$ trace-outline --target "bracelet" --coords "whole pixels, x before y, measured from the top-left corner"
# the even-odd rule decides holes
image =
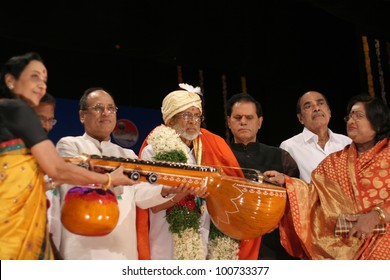
[[[45,175],[44,178],[44,182],[46,183],[46,187],[47,185],[49,189],[54,190],[56,187],[56,185],[54,181],[49,176]]]
[[[54,181],[50,178],[49,179],[50,188],[53,190],[56,189],[56,185]]]
[[[378,224],[383,224],[387,222],[385,222],[386,216],[383,209],[379,207],[374,207],[373,210],[374,211],[377,213],[380,220],[380,223]]]
[[[112,181],[112,178],[110,173],[105,173],[108,177],[108,181],[106,185],[102,186],[103,191],[104,190],[107,190],[111,185]]]

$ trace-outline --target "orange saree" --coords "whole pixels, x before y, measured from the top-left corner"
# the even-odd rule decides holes
[[[352,144],[347,146],[341,151],[332,154],[325,158],[312,173],[311,183],[307,184],[301,180],[285,176],[289,205],[288,210],[280,223],[281,241],[283,245],[290,254],[299,257],[305,256],[309,259],[390,259],[390,225],[386,224],[386,234],[370,234],[368,239],[363,240],[353,237],[349,238],[335,235],[335,228],[337,219],[340,214],[357,214],[369,212],[377,205],[390,212],[390,152],[389,139],[383,139],[372,148],[361,156],[357,157],[356,145]]]

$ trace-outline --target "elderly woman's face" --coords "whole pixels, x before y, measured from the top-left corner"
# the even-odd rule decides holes
[[[358,144],[362,144],[370,142],[374,140],[376,133],[366,116],[366,111],[364,106],[362,102],[358,102],[353,105],[349,114],[349,118],[347,122],[347,131],[348,135],[353,141]]]
[[[200,127],[202,120],[202,114],[198,107],[193,106],[175,115],[171,120],[171,127],[176,130],[177,133],[183,138],[187,140],[191,141],[195,139],[199,136],[200,131]]]

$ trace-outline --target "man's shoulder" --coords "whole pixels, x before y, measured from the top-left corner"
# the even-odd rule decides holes
[[[281,142],[281,146],[283,144],[289,144],[298,142],[302,141],[303,134],[302,132],[300,133],[295,135]]]
[[[257,143],[257,144],[261,150],[265,150],[273,152],[277,152],[284,151],[281,148],[274,146],[258,142]]]
[[[116,148],[117,149],[122,151],[126,153],[129,153],[133,155],[136,155],[134,151],[135,150],[131,150],[133,149],[123,147],[118,144],[110,142],[110,144],[111,146]]]
[[[217,134],[213,133],[208,130],[204,128],[201,128],[200,131],[201,132],[200,137],[209,138],[209,139],[212,138],[224,141],[225,143],[225,141],[222,137]]]
[[[83,138],[82,136],[67,136],[60,138],[57,143],[69,143],[81,141],[79,140]]]
[[[219,137],[220,137],[220,136],[204,128],[200,128],[200,130],[201,134],[210,136],[215,137],[213,136]]]
[[[351,141],[351,139],[347,136],[343,134],[337,133],[332,132],[332,134],[335,138],[340,139],[348,140]]]
[[[331,140],[336,143],[340,142],[344,145],[343,146],[351,143],[352,141],[352,139],[347,136],[346,135],[332,132],[331,131],[332,135]]]

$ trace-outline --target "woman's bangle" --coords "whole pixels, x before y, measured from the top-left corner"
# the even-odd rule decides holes
[[[56,188],[56,184],[55,183],[52,179],[53,178],[51,178],[46,175],[44,176],[44,180],[46,184],[46,185],[49,189],[54,190]]]
[[[377,213],[380,220],[379,224],[381,224],[386,223],[385,218],[386,220],[386,216],[383,209],[379,207],[374,207],[373,210],[374,211]]]
[[[111,185],[112,181],[112,178],[110,173],[104,173],[107,175],[108,179],[108,180],[107,184],[102,187],[103,190],[107,190]]]

